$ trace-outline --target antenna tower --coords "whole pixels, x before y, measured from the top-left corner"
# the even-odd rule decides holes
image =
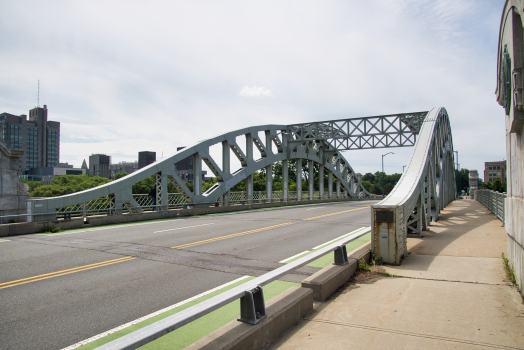
[[[40,80],[38,80],[37,96],[37,107],[40,107],[39,102],[39,84]]]

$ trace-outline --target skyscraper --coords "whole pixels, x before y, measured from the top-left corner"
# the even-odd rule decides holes
[[[59,162],[60,144],[60,122],[48,121],[48,110],[46,104],[42,107],[35,107],[29,111],[29,120],[26,115],[17,116],[5,112],[0,114],[0,138],[13,149],[24,150],[24,155],[19,162],[19,169],[22,174],[27,170],[38,167],[58,167]]]

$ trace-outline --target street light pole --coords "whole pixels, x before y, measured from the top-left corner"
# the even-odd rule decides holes
[[[385,196],[384,181],[385,176],[384,169],[384,157],[388,155],[389,154],[394,154],[394,152],[388,152],[390,153],[383,154],[382,157],[382,182],[383,196],[383,200]]]
[[[458,161],[458,151],[454,151],[452,152],[456,153],[456,157],[455,170],[459,172],[458,174],[458,178],[456,178],[456,188],[457,196],[459,196],[461,192],[461,178],[460,169],[460,165]]]
[[[403,168],[403,173],[404,171],[404,170],[407,165],[404,165]]]

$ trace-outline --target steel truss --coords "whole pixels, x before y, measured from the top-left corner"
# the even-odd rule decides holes
[[[447,111],[443,108],[435,108],[428,113],[424,121],[411,158],[401,178],[390,194],[382,201],[372,206],[372,251],[385,262],[396,264],[400,264],[401,260],[407,253],[407,235],[411,234],[420,237],[431,221],[437,221],[441,210],[456,198],[452,135]]]
[[[283,167],[282,193],[277,200],[325,198],[366,197],[371,196],[362,185],[360,177],[353,169],[339,151],[353,149],[413,146],[426,112],[413,113],[292,125],[263,125],[236,130],[195,144],[127,176],[95,188],[59,197],[31,200],[31,214],[47,214],[32,216],[33,221],[56,220],[56,212],[97,210],[107,210],[107,215],[142,212],[145,198],[132,194],[132,185],[155,174],[156,182],[156,210],[166,210],[175,203],[185,203],[191,206],[216,205],[227,205],[232,201],[230,189],[242,180],[246,179],[245,202],[251,203],[264,197],[267,202],[273,201],[272,178],[267,176],[265,195],[253,193],[253,173],[264,168],[267,174],[272,174],[273,163],[281,162]],[[193,190],[188,189],[184,181],[176,174],[176,163],[188,157],[193,157],[194,180],[202,177],[202,161],[208,167],[217,179],[217,183],[203,194],[200,181],[194,181]],[[296,159],[297,190],[292,195],[289,190],[289,159]],[[302,160],[307,160],[307,170],[309,174],[308,193],[302,193]],[[318,193],[313,192],[316,167],[321,180],[327,171],[328,184],[327,193],[322,181]],[[239,160],[242,168],[231,172],[230,159],[232,153]],[[172,183],[180,194],[167,194],[168,182]],[[221,157],[212,154],[211,147],[217,145],[222,148]],[[261,155],[260,159],[254,159],[254,146]],[[238,146],[241,141],[245,142],[245,147]]]

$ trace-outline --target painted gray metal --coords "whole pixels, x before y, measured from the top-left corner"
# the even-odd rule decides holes
[[[135,349],[185,325],[225,305],[246,295],[246,291],[250,291],[260,286],[263,286],[307,264],[332,251],[340,250],[340,247],[363,236],[371,231],[370,227],[355,230],[352,235],[332,243],[314,252],[240,285],[195,305],[138,330],[97,348],[99,350],[128,350]]]
[[[401,260],[407,253],[407,234],[415,234],[420,237],[431,221],[437,221],[441,210],[456,198],[455,186],[454,157],[451,129],[447,111],[443,108],[433,108],[427,115],[422,124],[415,147],[409,162],[399,182],[385,199],[372,206],[372,214],[373,229],[372,246],[373,252],[385,262],[396,264],[400,264]],[[377,220],[377,217],[385,217],[387,211],[394,220]]]
[[[421,112],[407,113],[359,118],[325,121],[290,125],[287,130],[291,135],[290,142],[301,142],[309,140],[325,140],[330,142],[335,150],[344,150],[397,147],[414,146],[416,140],[416,136],[419,132],[423,121],[428,112]]]
[[[507,194],[485,189],[483,190],[476,190],[474,193],[474,198],[490,210],[498,219],[502,221],[502,225],[505,226],[505,199],[507,198]]]
[[[58,197],[33,199],[29,201],[30,218],[35,221],[56,220],[56,212],[107,210],[107,215],[138,212],[144,211],[132,192],[132,186],[138,182],[155,174],[157,187],[157,210],[167,210],[174,198],[167,193],[168,182],[173,183],[187,204],[199,206],[214,204],[228,205],[230,201],[230,189],[241,181],[246,180],[246,202],[254,202],[253,183],[253,173],[264,168],[267,173],[271,173],[273,164],[281,161],[283,165],[283,191],[282,200],[289,200],[289,180],[288,165],[289,159],[297,159],[297,197],[302,199],[302,160],[307,160],[310,180],[308,198],[313,198],[313,167],[319,163],[319,178],[323,178],[326,170],[328,175],[328,198],[355,197],[369,197],[370,193],[362,186],[360,177],[349,164],[339,151],[353,149],[413,146],[427,112],[411,113],[290,125],[263,125],[235,130],[197,143],[129,175],[101,186],[80,192]],[[193,191],[189,190],[182,179],[176,174],[175,164],[188,157],[193,157],[195,179],[201,178],[203,161],[219,181],[203,194],[200,181],[194,181]],[[214,157],[209,150],[214,144],[222,147],[222,165]],[[237,157],[242,167],[235,171],[231,171],[230,160],[231,154]],[[272,200],[272,180],[270,176],[266,180],[266,200]],[[253,154],[254,146],[261,155],[261,159],[254,159]],[[245,147],[240,148],[237,139],[245,137]],[[325,186],[321,185],[319,197],[324,198]],[[333,190],[333,178],[337,184]]]

